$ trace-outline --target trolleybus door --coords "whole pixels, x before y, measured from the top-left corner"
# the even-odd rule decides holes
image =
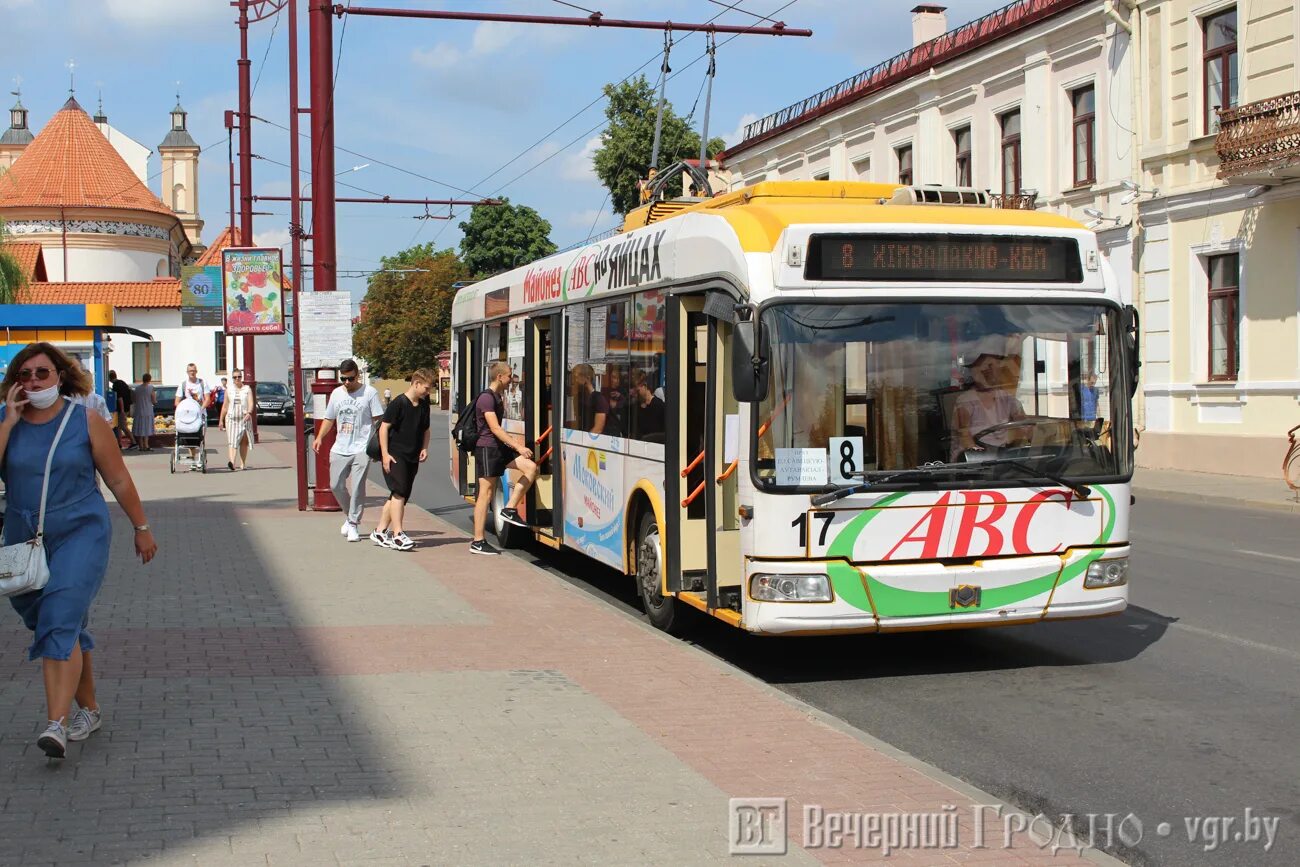
[[[481,333],[478,327],[471,327],[458,334],[459,343],[457,359],[459,363],[456,384],[457,397],[453,409],[453,417],[457,416],[463,408],[475,399],[483,388]],[[458,483],[459,493],[463,496],[476,496],[476,475],[473,457],[457,449]]]
[[[557,377],[552,372],[563,369],[562,344],[557,338],[562,333],[563,315],[556,313],[529,319],[525,352],[526,388],[526,437],[540,469],[540,475],[528,495],[529,523],[544,533],[557,539],[562,537],[563,519],[560,484],[563,474],[555,475],[554,471],[560,464],[561,428],[555,424],[553,406],[563,406],[563,376]]]
[[[667,426],[669,430],[665,487],[667,520],[665,552],[667,588],[671,591],[705,591],[710,609],[720,607],[720,587],[728,594],[739,588],[741,568],[738,524],[736,518],[736,470],[726,471],[733,456],[725,452],[727,417],[738,412],[730,389],[727,356],[731,325],[705,313],[706,296],[674,296],[668,306]],[[708,305],[714,312],[731,304]],[[731,424],[738,430],[738,419]]]

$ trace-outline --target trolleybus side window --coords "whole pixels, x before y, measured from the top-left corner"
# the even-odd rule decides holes
[[[666,435],[664,401],[666,397],[664,390],[666,365],[665,330],[665,295],[661,290],[637,293],[632,302],[632,315],[629,321],[629,331],[631,380],[625,419],[625,432],[628,437],[647,442],[664,443]]]

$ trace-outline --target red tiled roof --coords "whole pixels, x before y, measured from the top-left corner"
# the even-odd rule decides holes
[[[3,245],[2,250],[12,256],[16,261],[29,282],[45,279],[44,265],[42,255],[42,247],[39,243],[31,242],[11,242]]]
[[[77,103],[70,98],[45,126],[0,179],[0,209],[24,207],[73,207],[116,208],[150,212],[175,218],[175,214],[139,179]]]
[[[83,282],[65,283],[33,282],[28,285],[28,302],[38,304],[109,304],[116,308],[179,308],[181,304],[180,281],[174,278],[159,278],[149,282]]]

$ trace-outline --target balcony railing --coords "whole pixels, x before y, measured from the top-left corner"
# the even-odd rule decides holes
[[[1036,210],[1037,192],[1023,192],[1018,194],[990,194],[989,197],[992,207],[1004,209],[1013,209]]]
[[[1300,91],[1287,94],[1219,111],[1220,126],[1214,145],[1220,161],[1218,179],[1226,179],[1275,174],[1282,170],[1300,166]],[[1296,173],[1289,171],[1285,175],[1290,176]]]

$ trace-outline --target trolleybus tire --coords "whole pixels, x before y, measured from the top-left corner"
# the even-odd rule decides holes
[[[655,627],[671,634],[679,634],[683,625],[683,615],[678,600],[672,596],[664,596],[662,592],[663,556],[658,525],[653,513],[648,510],[642,514],[638,531],[635,558],[637,587],[648,620]]]
[[[526,531],[501,519],[500,512],[506,506],[504,477],[496,486],[491,506],[492,512],[491,516],[493,529],[501,549],[517,548],[522,546],[524,542]]]

